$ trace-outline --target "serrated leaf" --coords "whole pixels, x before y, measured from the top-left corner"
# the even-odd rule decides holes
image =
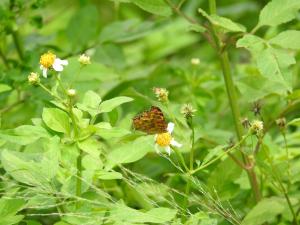
[[[56,108],[44,108],[42,115],[43,120],[48,127],[55,131],[64,133],[68,134],[70,130],[70,126],[68,114],[65,112]]]
[[[133,3],[142,9],[153,14],[164,16],[170,16],[172,13],[172,11],[169,5],[163,0],[131,0],[132,4]]]
[[[275,37],[270,40],[270,43],[273,44],[277,45],[283,48],[289,49],[300,50],[300,31],[294,30],[289,30],[282,32]]]
[[[215,14],[209,15],[203,10],[201,8],[197,10],[205,17],[214,25],[224,29],[229,32],[246,32],[246,28],[242,25],[238,23],[232,21],[231,19],[219,16]]]
[[[258,27],[265,25],[271,26],[275,26],[288,22],[293,19],[297,16],[297,13],[300,8],[300,1],[298,0],[273,0],[267,4],[262,10],[259,17]]]

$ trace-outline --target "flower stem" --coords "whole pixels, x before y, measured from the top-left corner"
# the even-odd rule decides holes
[[[13,39],[18,55],[21,60],[25,59],[24,58],[23,49],[23,47],[21,43],[19,35],[17,31],[12,31],[12,35]]]
[[[194,170],[193,169],[194,159],[195,148],[194,150],[195,135],[193,123],[193,119],[191,116],[190,121],[190,127],[192,132],[191,137],[191,144],[190,159],[190,171]]]
[[[234,121],[236,133],[240,142],[242,140],[243,132],[242,124],[240,122],[240,113],[235,89],[233,81],[228,54],[226,48],[222,48],[222,44],[213,25],[212,26],[212,34],[219,53],[219,58],[220,60],[227,93],[231,109]],[[253,191],[256,202],[258,202],[261,198],[261,196],[254,168],[252,167],[246,170],[248,175],[249,180]],[[210,14],[216,14],[216,0],[209,0]],[[249,164],[249,160],[247,156],[241,152],[244,163]]]

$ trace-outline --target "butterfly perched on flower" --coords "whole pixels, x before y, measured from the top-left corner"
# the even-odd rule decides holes
[[[163,113],[160,108],[156,107],[157,106],[152,106],[149,110],[145,111],[138,115],[133,118],[133,125],[134,129],[145,132],[145,133],[150,134],[156,134],[163,133],[167,131],[167,123],[163,114]]]
[[[167,123],[164,116],[162,111],[158,107],[154,106],[152,106],[149,111],[145,111],[133,118],[133,127],[137,130],[143,131],[144,132],[148,134],[155,134],[155,148],[158,153],[159,151],[159,147],[163,147],[170,156],[171,152],[171,146],[176,147],[181,147],[182,145],[173,139],[175,138],[172,137],[172,133],[174,129],[174,123],[171,122],[167,124]]]

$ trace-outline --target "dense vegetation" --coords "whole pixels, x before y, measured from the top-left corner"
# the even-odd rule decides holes
[[[0,0],[0,225],[20,224],[27,225],[169,224],[204,225],[291,225],[300,225],[300,74],[299,60],[300,40],[300,0],[101,0],[55,1],[39,0]]]

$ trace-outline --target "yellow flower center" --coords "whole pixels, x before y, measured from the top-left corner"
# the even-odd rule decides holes
[[[57,55],[52,54],[54,53],[49,52],[44,54],[40,57],[40,64],[45,68],[50,68],[53,64],[55,60],[56,56]]]
[[[168,132],[164,133],[162,133],[158,134],[156,139],[156,143],[162,147],[165,147],[170,145],[172,138],[171,134]]]

